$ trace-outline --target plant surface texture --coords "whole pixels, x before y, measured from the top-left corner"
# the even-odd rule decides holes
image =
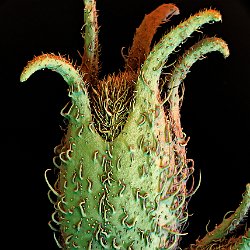
[[[187,206],[190,198],[198,189],[201,179],[195,184],[193,180],[194,165],[192,160],[186,157],[186,146],[189,139],[181,128],[180,111],[184,93],[183,81],[194,63],[204,58],[208,53],[216,51],[226,57],[230,54],[227,45],[222,39],[215,37],[204,38],[182,53],[173,64],[168,63],[169,56],[194,32],[200,29],[204,24],[222,21],[218,10],[209,9],[200,11],[170,30],[155,46],[150,45],[158,27],[180,13],[175,4],[163,4],[145,16],[135,33],[133,41],[127,55],[123,55],[125,62],[123,70],[116,74],[110,74],[101,79],[99,77],[99,55],[98,30],[96,4],[95,0],[84,0],[84,49],[81,65],[76,66],[62,56],[53,54],[43,54],[28,62],[21,75],[21,82],[26,81],[35,71],[47,68],[60,74],[68,85],[68,93],[70,100],[61,111],[61,115],[67,120],[67,131],[62,139],[61,144],[55,147],[55,156],[53,160],[58,176],[56,183],[52,185],[48,180],[52,172],[50,168],[45,171],[45,179],[49,187],[48,196],[55,209],[49,224],[53,231],[56,245],[63,249],[144,249],[179,249],[181,237],[187,234],[185,227],[189,217]],[[250,205],[250,184],[248,184],[241,203],[231,216],[225,216],[221,224],[191,245],[188,249],[235,249],[250,250],[250,233],[247,227],[242,235],[234,236],[238,226],[245,218]],[[171,70],[166,74],[166,68]]]

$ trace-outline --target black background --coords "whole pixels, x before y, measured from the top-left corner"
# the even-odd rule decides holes
[[[46,194],[48,190],[42,174],[45,170],[52,167],[53,147],[58,144],[63,133],[59,126],[64,122],[58,113],[67,101],[67,85],[60,76],[47,70],[35,73],[25,84],[19,84],[19,76],[27,61],[32,59],[34,55],[51,52],[70,55],[71,59],[80,63],[80,58],[77,51],[82,52],[83,41],[80,32],[83,22],[83,1],[55,0],[7,0],[0,3],[0,53],[1,147],[2,145],[0,164],[1,170],[1,210],[3,234],[0,239],[6,242],[9,249],[56,249],[52,233],[47,224],[54,207],[49,202]],[[223,23],[204,25],[203,34],[196,32],[187,44],[198,41],[206,34],[210,36],[217,35],[227,41],[231,51],[230,57],[225,60],[217,53],[209,55],[207,59],[195,64],[185,82],[186,89],[182,112],[182,125],[184,130],[191,138],[188,147],[188,157],[195,160],[195,177],[198,183],[199,170],[202,174],[202,183],[196,194],[190,201],[189,210],[192,215],[187,230],[190,235],[183,237],[183,246],[193,241],[200,235],[204,235],[206,223],[210,220],[209,230],[219,223],[227,211],[236,209],[249,179],[250,155],[250,82],[249,78],[250,68],[250,10],[248,0],[205,0],[201,1],[189,0],[177,0],[172,2],[177,4],[182,14],[174,17],[170,23],[166,23],[156,34],[155,42],[172,26],[201,9],[211,7],[219,9],[223,16]],[[123,64],[120,50],[123,46],[127,48],[131,45],[133,34],[144,16],[165,1],[149,0],[105,0],[96,2],[99,13],[102,70],[101,75],[120,70]],[[53,181],[53,173],[48,177]]]

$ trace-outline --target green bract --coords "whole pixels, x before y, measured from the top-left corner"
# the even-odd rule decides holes
[[[192,16],[174,28],[167,34],[149,51],[152,38],[160,24],[167,21],[174,15],[179,14],[178,8],[172,4],[164,4],[145,17],[135,34],[133,43],[125,60],[125,70],[116,75],[109,75],[102,80],[98,79],[99,60],[98,31],[95,1],[85,0],[84,18],[85,22],[84,41],[84,50],[81,67],[75,67],[63,57],[52,54],[44,54],[35,58],[28,63],[21,76],[21,81],[27,80],[35,71],[46,68],[58,72],[69,85],[69,96],[71,100],[60,112],[68,121],[68,129],[60,145],[55,148],[54,164],[58,171],[58,181],[52,186],[48,180],[49,168],[44,175],[50,189],[48,196],[56,209],[49,224],[54,231],[55,241],[60,249],[177,249],[181,235],[187,234],[182,230],[189,217],[187,209],[188,198],[198,189],[193,186],[188,190],[186,184],[194,170],[193,161],[186,158],[186,146],[189,139],[182,130],[180,120],[180,109],[182,98],[179,88],[194,62],[201,59],[208,53],[219,50],[226,58],[229,54],[228,47],[223,40],[215,37],[205,38],[186,51],[173,66],[172,72],[166,79],[162,77],[163,67],[166,63],[169,55],[195,31],[199,29],[203,24],[221,21],[220,12],[211,9],[202,11]],[[246,214],[249,207],[249,184],[241,205],[232,216],[222,222],[214,231],[192,245],[190,249],[234,249],[249,249],[249,235],[225,240],[225,236],[236,227]],[[58,198],[55,202],[49,197],[52,193]],[[164,79],[164,84],[159,86],[160,79]],[[161,87],[165,92],[165,98],[162,92]]]

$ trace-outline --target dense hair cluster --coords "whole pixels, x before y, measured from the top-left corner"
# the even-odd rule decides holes
[[[132,72],[130,73],[124,72],[116,75],[109,75],[102,80],[95,86],[91,86],[89,90],[91,101],[91,106],[93,117],[94,124],[96,129],[103,138],[107,141],[113,141],[118,135],[122,130],[126,122],[134,97],[134,91],[135,81],[137,74]]]

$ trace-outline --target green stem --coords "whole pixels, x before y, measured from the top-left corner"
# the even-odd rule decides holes
[[[232,215],[228,218],[223,220],[221,224],[215,228],[212,232],[210,232],[202,239],[197,242],[197,247],[200,247],[205,246],[209,244],[213,241],[215,241],[224,237],[230,232],[236,228],[237,226],[243,219],[246,215],[249,209],[250,205],[250,184],[246,184],[246,191],[244,195],[243,194],[243,199],[241,203],[234,213],[233,215]],[[249,229],[248,232],[249,234]]]

